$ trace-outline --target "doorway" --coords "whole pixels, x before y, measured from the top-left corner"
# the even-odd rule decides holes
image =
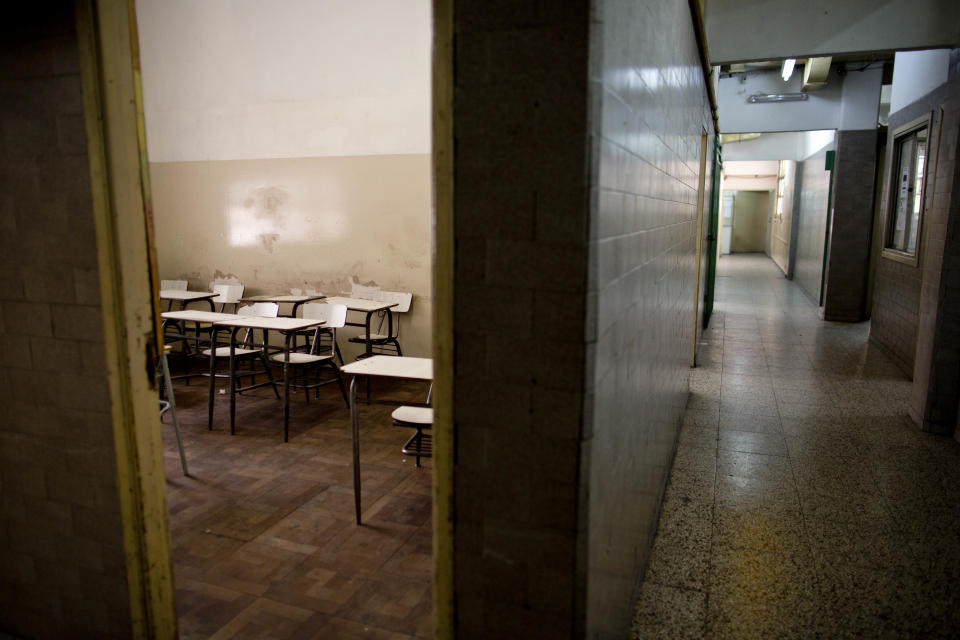
[[[744,191],[736,191],[731,219],[730,253],[765,252],[767,248],[768,228],[769,218],[772,210],[771,203],[771,191]]]
[[[433,344],[432,315],[431,209],[430,3],[423,2],[417,34],[423,76],[414,86],[422,90],[419,154],[345,151],[343,133],[321,127],[284,138],[282,129],[292,118],[268,117],[274,128],[256,131],[257,110],[277,107],[247,102],[235,113],[225,113],[224,105],[185,116],[177,101],[199,95],[176,84],[178,74],[150,65],[151,52],[162,51],[161,65],[203,65],[203,57],[163,43],[162,35],[193,30],[201,42],[229,38],[221,32],[202,31],[202,24],[257,26],[285,18],[273,12],[262,20],[224,19],[201,7],[171,7],[172,3],[141,2],[141,37],[136,48],[123,43],[144,61],[146,140],[155,151],[140,177],[145,203],[135,211],[152,211],[159,234],[145,245],[146,253],[156,250],[161,279],[186,279],[190,288],[208,288],[215,280],[243,279],[251,294],[323,287],[335,294],[354,281],[369,287],[378,278],[364,268],[393,274],[416,273],[409,281],[415,297],[406,346],[411,354],[428,356]],[[284,625],[318,623],[320,612],[338,633],[369,629],[424,636],[432,633],[432,573],[429,467],[418,473],[401,458],[402,433],[397,447],[373,440],[363,455],[382,458],[371,465],[374,481],[367,481],[368,527],[339,523],[342,479],[349,483],[344,423],[320,435],[305,421],[286,445],[269,425],[274,403],[269,390],[247,396],[248,422],[234,437],[189,416],[207,402],[201,385],[179,387],[190,476],[182,476],[178,462],[166,465],[182,638],[228,628],[235,633],[278,615]],[[259,74],[266,84],[243,95],[262,95],[285,85],[277,76],[284,67],[261,58],[259,71],[241,63],[244,74],[230,73],[226,61],[215,68],[227,80]],[[143,17],[184,8],[202,13],[177,29],[169,16],[158,29],[144,28]],[[316,148],[341,143],[341,156],[318,152],[312,159],[275,151],[285,143]],[[332,258],[341,261],[344,273],[305,278],[296,271]],[[338,256],[330,248],[335,243],[354,245],[381,244],[371,257]],[[111,33],[114,23],[135,26],[125,10],[98,16],[97,34]],[[308,406],[301,395],[295,411],[306,417],[324,406],[344,412],[342,401],[312,400]],[[407,614],[379,617],[372,609],[385,601],[403,601]],[[218,120],[220,127],[199,126],[192,133],[183,126],[206,119]],[[373,548],[385,563],[375,568],[361,550]],[[371,126],[367,139],[382,145],[385,135]],[[220,86],[226,102],[240,103],[237,93]],[[339,17],[371,27],[369,16]],[[226,499],[214,504],[202,494],[208,489]],[[311,116],[302,105],[293,109],[299,122]],[[221,442],[205,448],[199,444],[213,433]],[[397,38],[396,22],[387,11],[388,31]],[[299,24],[296,31],[315,39],[315,31]],[[129,126],[122,134],[136,143],[137,130]],[[294,46],[291,30],[282,31],[284,44]],[[403,233],[389,235],[390,225],[401,225]],[[312,115],[329,123],[329,110]],[[352,503],[347,498],[344,512],[350,521]],[[189,558],[182,563],[176,554],[186,548]],[[140,157],[147,158],[141,129]],[[376,419],[389,426],[389,411]],[[162,495],[163,475],[153,480]],[[155,177],[151,210],[150,174]],[[407,389],[412,398],[427,390]],[[401,281],[383,288],[407,288]],[[376,180],[378,170],[389,179]]]

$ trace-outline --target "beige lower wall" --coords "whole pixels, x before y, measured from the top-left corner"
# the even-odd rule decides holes
[[[351,281],[380,285],[385,290],[413,292],[411,312],[402,318],[401,342],[405,355],[430,356],[431,346],[431,239],[430,158],[428,154],[368,156],[155,163],[151,165],[157,251],[160,278],[187,279],[191,289],[205,289],[213,279],[236,278],[245,285],[245,294],[287,293],[291,288],[316,289],[328,295],[350,290]],[[359,330],[346,328],[340,345],[348,362],[360,350],[345,339]]]

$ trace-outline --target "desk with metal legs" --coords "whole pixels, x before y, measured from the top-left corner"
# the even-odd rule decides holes
[[[277,331],[284,335],[284,345],[282,350],[285,355],[283,366],[283,416],[284,442],[288,442],[289,426],[289,356],[291,349],[291,341],[297,332],[323,325],[323,320],[282,317],[277,318],[237,316],[214,323],[211,332],[211,345],[216,345],[216,332],[221,329],[231,329],[229,344],[230,416],[230,432],[232,436],[235,432],[236,396],[236,336],[241,329],[262,329],[265,333],[263,341],[265,351],[268,347],[267,331]],[[208,416],[208,427],[212,429],[215,392],[215,372],[216,350],[212,346],[210,360],[211,371]],[[263,357],[270,381],[249,388],[275,383],[269,371],[269,354],[265,352]]]
[[[200,325],[210,325],[219,321],[240,318],[238,315],[208,311],[190,310],[182,310],[178,311],[170,311],[161,313],[164,340],[169,338],[176,342],[182,342],[185,355],[189,352],[191,340],[194,344],[193,348],[199,351],[201,343]],[[187,370],[183,375],[173,376],[174,379],[187,379],[189,385],[189,378],[205,375],[201,373],[191,374],[187,365]],[[167,333],[167,324],[172,321],[178,328],[178,333]],[[193,323],[196,327],[193,334],[187,333],[186,323]]]
[[[217,292],[201,292],[181,290],[168,290],[159,290],[159,299],[168,301],[168,312],[174,301],[180,301],[180,310],[184,310],[190,302],[206,301],[209,305],[211,313],[215,311],[213,299],[219,295]]]
[[[353,474],[356,523],[361,525],[361,493],[358,402],[357,397],[357,379],[386,378],[433,381],[433,361],[429,358],[386,356],[379,355],[354,362],[341,368],[341,373],[353,375],[350,385],[350,400]],[[369,401],[376,404],[420,406],[429,406],[428,404],[396,400],[383,399]]]
[[[347,326],[364,327],[366,338],[365,352],[362,357],[366,358],[373,356],[373,343],[371,337],[371,322],[373,314],[383,311],[387,312],[390,330],[392,333],[393,317],[392,308],[398,306],[398,303],[345,297],[328,297],[323,301],[329,304],[340,304],[346,306],[348,310],[366,314],[364,323],[352,322],[345,322]]]
[[[241,298],[241,302],[248,302],[252,303],[263,302],[281,304],[293,304],[290,316],[280,316],[295,318],[298,310],[301,305],[307,302],[324,299],[326,297],[321,294],[296,295],[282,294],[276,295],[266,295],[248,296]]]

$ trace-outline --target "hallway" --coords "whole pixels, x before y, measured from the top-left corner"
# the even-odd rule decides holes
[[[953,440],[921,433],[906,414],[911,382],[881,353],[867,344],[870,323],[844,324],[819,321],[815,305],[764,255],[723,256],[718,265],[715,312],[701,348],[698,367],[691,372],[691,395],[663,505],[657,535],[634,618],[634,638],[957,637],[960,620],[960,446]]]

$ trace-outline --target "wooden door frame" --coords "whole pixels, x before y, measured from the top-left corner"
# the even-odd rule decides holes
[[[154,372],[155,359],[160,339],[158,290],[134,0],[75,0],[96,233],[110,392],[132,628],[131,638],[176,638],[177,626],[161,432]],[[452,0],[434,0],[433,97],[434,236],[433,240],[435,453],[434,470],[434,596],[437,639],[454,637],[453,554],[453,256],[453,41]]]
[[[177,630],[161,429],[154,372],[159,341],[155,262],[152,251],[152,226],[134,4],[133,0],[74,0],[96,238],[107,369],[115,449],[116,478],[120,502],[132,638],[176,638]]]

